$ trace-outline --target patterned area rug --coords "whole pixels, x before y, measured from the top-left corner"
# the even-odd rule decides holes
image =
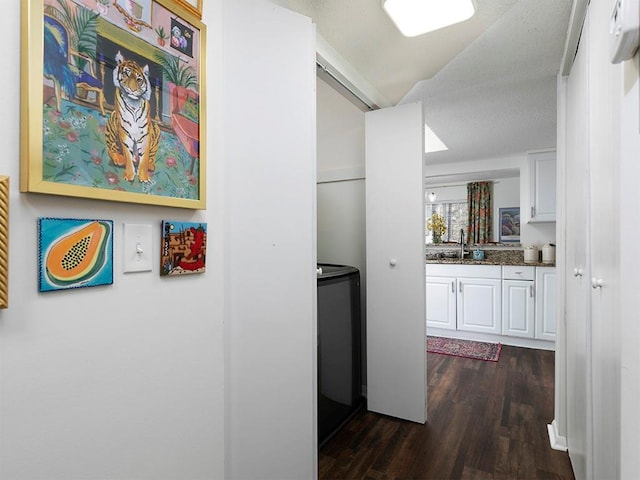
[[[493,343],[472,341],[468,340],[453,339],[441,337],[427,336],[427,352],[487,361],[497,362],[499,359],[502,345]]]

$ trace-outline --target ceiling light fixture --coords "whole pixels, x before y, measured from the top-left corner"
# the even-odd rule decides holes
[[[435,192],[431,192],[428,197],[430,202],[433,203],[434,203],[437,197]]]
[[[475,7],[472,0],[383,0],[382,4],[384,9],[404,36],[411,37],[416,36],[467,20],[475,14]]]

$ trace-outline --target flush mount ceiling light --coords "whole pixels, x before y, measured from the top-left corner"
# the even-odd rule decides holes
[[[416,36],[454,24],[468,19],[474,15],[475,7],[472,0],[382,0],[383,8],[393,21],[402,34],[408,37]]]

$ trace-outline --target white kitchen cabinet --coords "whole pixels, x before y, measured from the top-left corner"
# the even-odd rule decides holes
[[[500,302],[501,292],[500,288],[501,266],[434,264],[427,265],[426,292],[427,327],[442,329],[500,334],[501,330],[500,315]]]
[[[457,315],[457,330],[495,334],[501,334],[501,280],[486,278],[458,278]]]
[[[530,223],[541,222],[556,222],[556,156],[555,151],[530,153],[527,162],[527,173],[529,182],[528,203],[524,210],[524,215],[526,222]]]
[[[502,271],[502,334],[526,338],[534,338],[535,328],[535,266],[503,266]]]
[[[442,329],[456,330],[456,297],[457,279],[453,277],[426,276],[426,311],[427,327],[444,328]]]
[[[555,267],[536,267],[536,307],[535,338],[543,340],[555,341],[556,333],[556,271]]]
[[[535,290],[534,281],[524,280],[513,280],[505,279],[502,283],[502,334],[505,335],[529,338],[534,338],[535,310]]]
[[[526,347],[552,349],[555,341],[556,315],[556,279],[555,267],[539,267],[528,265],[506,265],[428,264],[426,268],[426,325],[435,335],[450,336],[457,338],[481,338]]]

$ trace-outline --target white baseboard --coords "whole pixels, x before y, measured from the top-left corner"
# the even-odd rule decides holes
[[[549,435],[550,445],[552,449],[567,452],[567,442],[566,437],[561,436],[558,434],[557,425],[555,420],[553,420],[552,423],[547,425],[548,435]]]
[[[516,337],[465,331],[461,330],[452,330],[437,328],[427,325],[427,335],[431,335],[457,339],[481,341],[482,342],[500,343],[504,345],[554,351],[555,349],[555,342],[543,340]]]

